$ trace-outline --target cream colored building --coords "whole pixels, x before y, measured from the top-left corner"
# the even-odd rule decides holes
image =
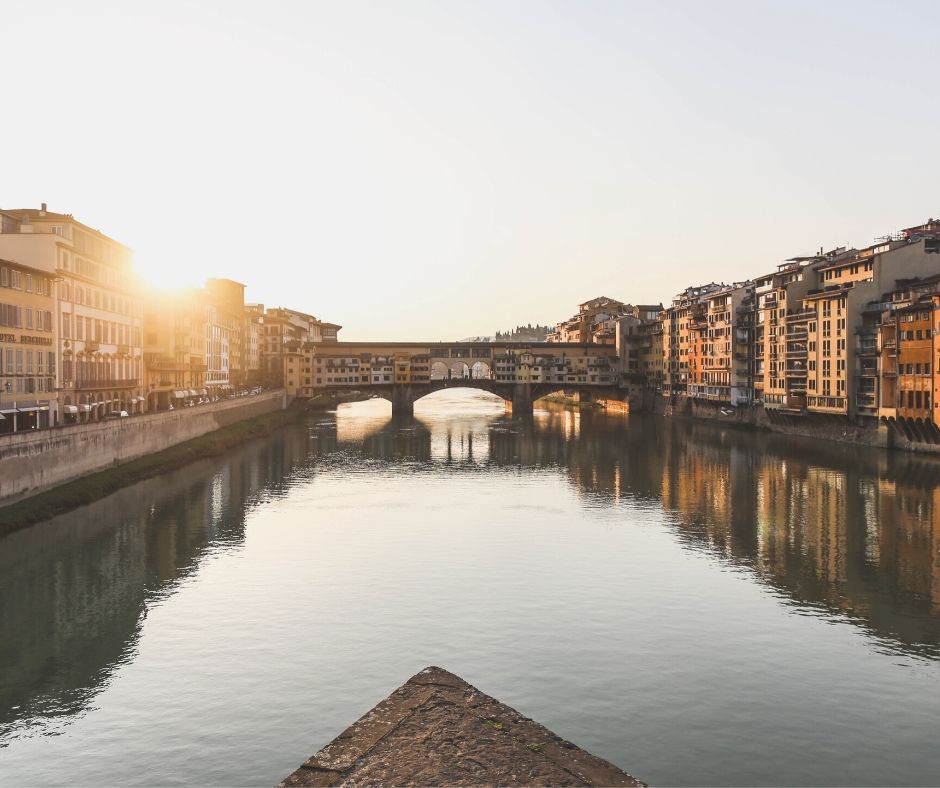
[[[112,412],[137,412],[144,407],[142,332],[142,302],[129,248],[66,214],[50,212],[43,203],[40,209],[3,210],[0,231],[0,257],[39,270],[56,279],[57,378],[59,421],[83,421],[101,418]]]
[[[56,371],[57,367],[55,322],[53,318],[55,309],[52,278],[49,273],[0,258],[0,434],[55,426],[57,415]]]

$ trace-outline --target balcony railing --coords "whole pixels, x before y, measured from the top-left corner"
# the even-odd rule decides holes
[[[796,322],[810,319],[816,316],[816,310],[812,309],[805,309],[792,312],[787,315],[787,322]]]
[[[136,378],[130,379],[94,378],[87,378],[89,379],[77,380],[74,387],[78,390],[86,390],[116,388],[133,388],[137,386],[138,382]]]

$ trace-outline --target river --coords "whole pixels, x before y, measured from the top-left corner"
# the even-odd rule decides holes
[[[479,392],[447,391],[418,402],[414,420],[394,424],[384,400],[356,403],[285,428],[233,452],[121,490],[107,499],[0,540],[0,785],[273,785],[416,671],[432,663],[442,666],[578,744],[654,785],[936,785],[940,771],[940,461],[652,417],[541,408],[528,425],[506,419],[501,402]]]

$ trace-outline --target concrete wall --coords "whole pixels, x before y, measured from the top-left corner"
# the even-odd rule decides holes
[[[279,390],[196,407],[94,423],[0,436],[0,501],[6,504],[76,478],[159,451],[245,419],[285,409],[287,405],[286,391]]]

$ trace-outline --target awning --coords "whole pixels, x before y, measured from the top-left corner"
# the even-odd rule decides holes
[[[143,401],[143,397],[135,396],[130,399],[130,404],[135,404]]]
[[[193,389],[189,389],[188,392],[188,396],[193,397],[198,396],[196,391]]]
[[[6,417],[1,414],[0,415],[0,420],[6,420]]]
[[[19,412],[30,413],[28,412],[48,411],[50,407],[46,406],[26,406],[18,408]]]
[[[78,407],[81,413],[82,412],[90,412],[90,411],[92,407],[90,404],[80,404]]]
[[[15,408],[9,407],[11,408],[4,408],[0,409],[0,414],[13,414],[17,413],[17,409]]]
[[[185,390],[175,390],[173,393],[173,398],[183,398],[187,396],[188,396]]]
[[[204,388],[198,390],[198,392],[200,396],[207,396],[208,391]]]
[[[70,414],[78,414],[78,407],[74,405],[65,405],[64,408],[65,413]]]

